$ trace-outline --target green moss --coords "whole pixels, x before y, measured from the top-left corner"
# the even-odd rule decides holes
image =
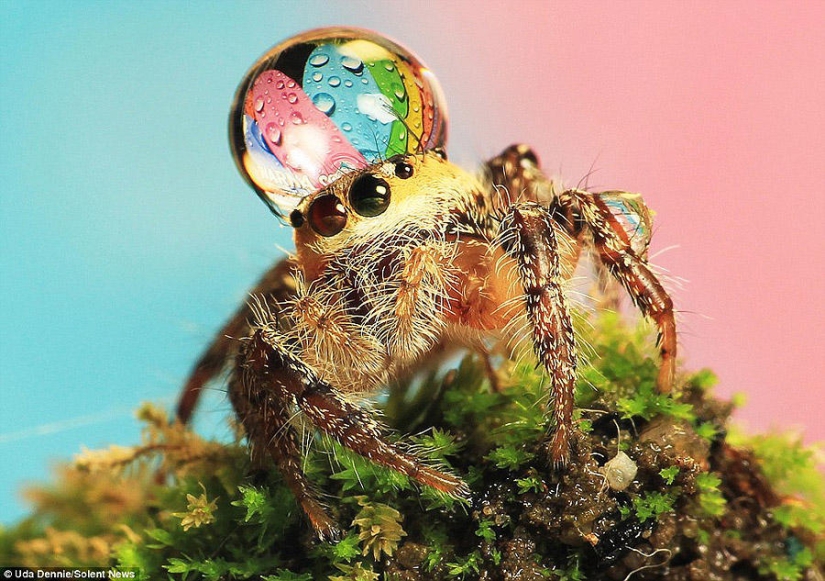
[[[391,422],[416,436],[398,439],[433,463],[463,476],[474,493],[471,504],[451,498],[377,465],[322,437],[313,438],[303,466],[345,531],[341,540],[331,544],[313,542],[300,510],[276,470],[252,477],[242,434],[233,442],[211,442],[166,421],[166,412],[147,405],[138,412],[147,429],[139,446],[82,453],[75,462],[61,468],[54,483],[31,489],[32,515],[0,533],[0,561],[23,565],[82,565],[138,567],[146,578],[304,580],[564,579],[569,580],[624,578],[650,579],[694,569],[722,567],[722,556],[736,554],[738,566],[762,579],[800,579],[805,571],[821,571],[825,548],[825,488],[815,452],[788,435],[725,437],[731,406],[713,399],[710,392],[717,379],[707,370],[681,377],[676,398],[656,392],[657,358],[648,326],[627,329],[616,315],[607,314],[581,327],[580,343],[591,347],[590,365],[581,368],[576,392],[578,436],[570,465],[562,470],[550,466],[543,444],[547,433],[545,377],[532,362],[500,362],[495,390],[478,358],[470,354],[454,369],[390,388],[385,414]],[[639,472],[627,489],[615,489],[603,466],[623,449]],[[747,523],[741,531],[729,523]]]

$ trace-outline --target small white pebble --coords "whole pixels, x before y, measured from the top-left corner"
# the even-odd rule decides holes
[[[609,460],[601,469],[606,479],[608,485],[612,490],[621,491],[625,490],[632,482],[638,471],[636,463],[623,451],[619,451],[616,456]]]

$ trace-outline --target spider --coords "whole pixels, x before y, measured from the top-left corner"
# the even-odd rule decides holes
[[[546,446],[549,459],[558,466],[569,462],[577,353],[569,308],[563,289],[586,248],[626,290],[640,311],[658,325],[661,363],[657,387],[666,393],[674,382],[676,335],[672,302],[647,262],[652,216],[638,195],[616,191],[592,193],[579,189],[562,189],[542,173],[536,154],[527,146],[515,144],[484,164],[480,179],[446,160],[446,112],[436,79],[412,54],[386,38],[362,29],[333,28],[311,31],[276,46],[255,64],[239,87],[230,118],[230,138],[239,170],[276,215],[285,216],[294,231],[295,253],[268,271],[198,361],[181,395],[177,416],[186,423],[204,385],[234,361],[228,381],[228,395],[249,440],[254,464],[275,462],[319,539],[334,539],[340,532],[301,468],[302,452],[295,415],[357,454],[457,498],[470,494],[463,480],[387,439],[387,431],[363,402],[396,378],[406,377],[449,348],[460,346],[486,353],[488,348],[526,338],[549,379],[551,425]]]

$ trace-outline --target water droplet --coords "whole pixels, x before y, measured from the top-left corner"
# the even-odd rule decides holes
[[[341,80],[338,76],[333,76],[328,79],[328,84],[332,87],[337,87],[341,84]]]
[[[279,90],[284,88],[285,86],[285,84],[283,80],[279,79],[277,83],[276,84],[276,88],[279,89]]]
[[[258,97],[255,101],[254,105],[255,111],[259,112],[259,113],[263,110],[264,106],[264,100],[262,97]]]
[[[406,91],[405,91],[404,87],[398,84],[394,84],[393,87],[395,97],[400,101],[403,101],[406,95]]]
[[[291,114],[291,122],[296,125],[300,125],[300,124],[304,123],[304,119],[300,112],[294,110]]]
[[[272,76],[268,76],[266,80],[266,82],[271,84],[273,79]]]
[[[406,130],[402,130],[399,134],[399,139],[403,139],[402,140],[406,138]]]
[[[386,61],[385,64],[385,69],[390,72],[394,70],[394,68],[395,68],[393,63],[389,61]]]
[[[348,79],[344,81],[344,85],[347,87],[351,87],[353,86],[353,82],[350,80]]]
[[[336,103],[332,96],[326,93],[319,93],[313,96],[313,102],[318,109],[324,114],[329,115],[333,112]]]
[[[287,83],[287,87],[290,88],[294,88],[296,87],[296,83],[294,80],[290,79]]]
[[[323,78],[323,74],[320,72],[315,71],[312,76],[312,80],[315,82],[320,82]]]
[[[342,56],[341,63],[343,67],[357,75],[360,75],[363,71],[364,63],[359,59],[354,57],[348,56]]]
[[[352,130],[352,126],[350,123],[346,122],[345,122],[341,125],[341,129],[348,132]]]
[[[280,146],[282,141],[282,133],[278,127],[274,123],[270,123],[266,128],[266,135],[270,142],[277,146]]]
[[[291,104],[295,104],[296,103],[298,99],[296,94],[294,93],[288,93],[286,97],[288,102]]]
[[[412,108],[415,113],[416,111],[416,113],[420,111],[420,106],[419,108],[418,104],[414,104]]]
[[[317,67],[323,66],[329,61],[329,57],[324,54],[316,54],[311,58],[309,62],[312,66]]]

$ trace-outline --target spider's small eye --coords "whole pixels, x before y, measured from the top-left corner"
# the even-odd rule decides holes
[[[406,179],[411,178],[414,172],[414,169],[412,165],[404,161],[400,161],[396,163],[394,172],[397,177],[401,179]]]
[[[324,195],[319,197],[311,204],[307,214],[310,225],[315,232],[326,237],[330,237],[339,233],[345,227],[347,219],[345,208],[337,197],[333,195]]]
[[[390,187],[386,181],[371,174],[366,174],[357,178],[352,184],[349,191],[349,200],[352,207],[359,215],[367,217],[375,217],[385,212],[390,202]]]
[[[443,160],[447,161],[447,155],[446,150],[442,147],[437,147],[432,150],[433,154],[434,153]]]
[[[296,229],[301,227],[304,223],[304,217],[298,209],[294,209],[290,214],[289,219],[291,226]]]

